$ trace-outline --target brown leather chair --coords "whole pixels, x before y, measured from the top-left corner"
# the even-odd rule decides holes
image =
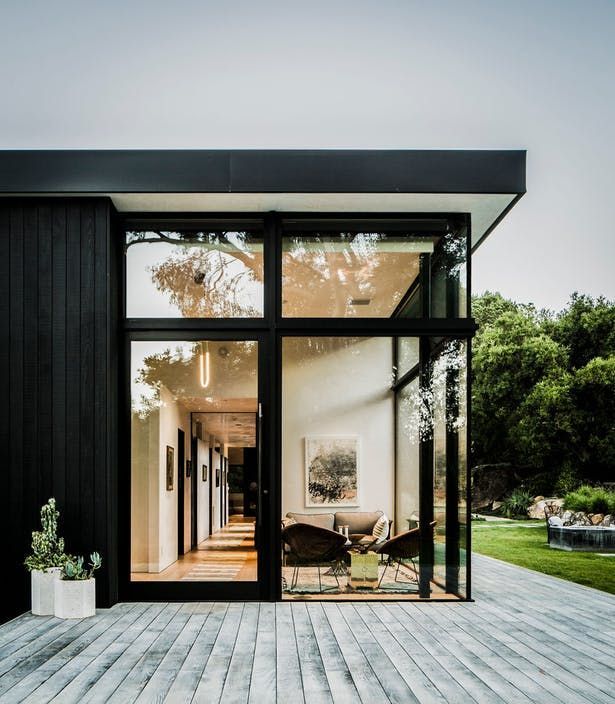
[[[415,560],[419,555],[420,551],[420,528],[415,528],[399,534],[379,545],[375,548],[375,552],[387,556],[385,567],[378,583],[379,589],[385,574],[392,561],[397,561],[397,566],[394,581],[399,582],[398,575],[402,560],[410,560],[417,580],[418,580],[418,572]],[[437,522],[432,521],[429,525],[434,533]]]
[[[321,576],[321,565],[334,564],[343,560],[346,552],[345,546],[346,538],[338,532],[324,528],[304,523],[296,523],[287,526],[282,532],[282,539],[289,547],[288,555],[292,560],[294,568],[290,589],[294,589],[297,584],[300,567],[311,566],[318,566],[319,591],[323,591]],[[339,582],[334,570],[337,587],[339,588]]]

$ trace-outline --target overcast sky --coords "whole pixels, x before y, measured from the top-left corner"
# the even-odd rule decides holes
[[[350,1],[216,2],[106,0],[97,2],[2,0],[0,4],[0,148],[524,148],[528,150],[528,193],[478,251],[474,259],[474,291],[497,290],[513,298],[555,308],[562,307],[573,290],[615,298],[615,197],[613,167],[615,148],[615,0],[551,1]]]

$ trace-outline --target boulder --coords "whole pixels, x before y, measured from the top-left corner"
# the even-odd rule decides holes
[[[533,502],[536,503],[541,502],[539,501],[544,501],[545,497],[541,495],[534,497]]]
[[[574,512],[571,525],[588,526],[592,525],[591,522],[586,513],[582,512]]]
[[[603,523],[604,515],[602,514],[595,514],[591,516],[591,521],[592,525],[598,525]]]
[[[564,499],[554,498],[547,498],[549,499],[544,499],[533,504],[528,509],[528,517],[532,519],[544,519],[546,515],[554,515],[559,516],[564,502]]]
[[[615,522],[613,517],[610,513],[604,516],[602,523],[603,528],[604,527],[610,527],[615,525]]]
[[[568,510],[563,512],[561,517],[564,526],[570,526],[573,519],[573,512]]]

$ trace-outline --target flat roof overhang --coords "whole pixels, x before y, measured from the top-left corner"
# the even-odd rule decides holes
[[[472,218],[472,241],[474,250],[525,192],[526,152],[520,150],[4,150],[0,151],[0,196],[108,196],[122,213],[233,212],[277,212],[456,213],[469,213]]]

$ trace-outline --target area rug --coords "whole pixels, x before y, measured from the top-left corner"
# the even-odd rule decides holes
[[[329,594],[340,593],[378,593],[378,591],[404,594],[415,593],[419,590],[415,573],[411,566],[402,565],[399,570],[398,577],[399,582],[395,580],[396,565],[390,565],[387,570],[379,590],[370,588],[354,588],[350,586],[350,575],[338,575],[339,589],[334,576],[324,575],[329,566],[321,566],[321,574],[322,588]],[[319,594],[318,567],[300,567],[297,584],[294,589],[290,589],[294,569],[292,565],[282,567],[283,585],[283,592],[290,594]],[[385,568],[385,564],[379,564],[377,573],[380,579]]]

